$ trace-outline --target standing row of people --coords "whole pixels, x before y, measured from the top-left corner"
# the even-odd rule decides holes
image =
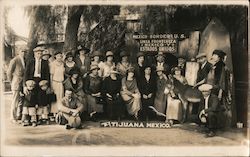
[[[34,49],[34,58],[25,62],[23,55],[27,50],[22,50],[19,55],[12,60],[9,67],[8,74],[9,78],[12,82],[12,89],[14,98],[11,107],[11,120],[16,121],[22,117],[21,111],[29,116],[29,110],[24,111],[22,107],[24,102],[20,101],[20,91],[25,95],[30,94],[29,90],[32,90],[32,107],[37,104],[40,104],[42,91],[49,95],[47,105],[51,104],[47,110],[43,110],[44,113],[50,112],[58,123],[62,123],[63,119],[73,122],[67,128],[72,127],[79,119],[82,114],[86,114],[95,119],[101,113],[105,113],[108,118],[112,119],[120,118],[127,114],[131,118],[142,120],[159,119],[159,113],[168,119],[172,119],[180,121],[185,118],[186,106],[185,102],[180,100],[185,99],[180,93],[176,92],[173,82],[176,81],[183,85],[187,85],[187,81],[183,75],[183,70],[185,70],[185,63],[173,68],[165,62],[164,54],[160,51],[156,56],[156,64],[152,65],[145,62],[145,58],[142,52],[137,53],[137,62],[133,65],[129,60],[129,54],[124,51],[120,53],[121,60],[117,65],[114,61],[114,55],[112,51],[107,51],[105,55],[105,61],[101,61],[102,53],[98,51],[95,51],[89,55],[90,50],[82,46],[79,46],[74,57],[72,52],[67,53],[65,60],[61,51],[54,54],[54,59],[50,59],[51,55],[45,51],[44,47],[39,46]],[[212,57],[211,63],[207,62],[205,54],[201,54],[196,57],[201,66],[198,72],[197,87],[203,84],[213,84],[213,88],[214,92],[222,102],[226,100],[222,99],[231,93],[226,88],[226,80],[224,76],[226,71],[224,61],[225,53],[219,50],[215,50]],[[177,103],[179,107],[171,109],[171,104]],[[178,99],[181,101],[172,103]],[[34,115],[32,110],[30,115]]]

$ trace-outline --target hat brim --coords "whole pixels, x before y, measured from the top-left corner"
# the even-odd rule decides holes
[[[114,57],[113,56],[115,55],[106,55],[106,58],[110,56]]]
[[[119,74],[119,72],[117,71],[110,71],[110,74]]]
[[[46,56],[47,55],[51,57],[53,55],[49,54],[42,54],[42,56]]]
[[[90,51],[90,49],[86,49],[80,48],[82,49],[78,49],[75,51],[79,53],[81,51],[85,51],[85,54],[88,54]]]
[[[94,67],[96,68],[91,68],[90,71],[92,71],[98,69],[99,70],[101,68],[98,67]]]

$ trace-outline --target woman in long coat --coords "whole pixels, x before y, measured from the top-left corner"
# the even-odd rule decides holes
[[[103,84],[103,92],[106,102],[106,109],[107,115],[110,120],[115,119],[120,119],[123,115],[124,114],[123,109],[123,104],[120,93],[121,89],[121,80],[119,76],[118,75],[119,73],[114,69],[115,70],[111,70],[110,76],[104,79]]]
[[[91,65],[90,71],[92,72],[85,78],[84,89],[85,93],[87,94],[88,112],[90,115],[90,117],[94,117],[92,116],[97,113],[102,113],[103,111],[103,107],[102,100],[103,102],[101,90],[102,90],[102,78],[98,76],[98,72],[99,68],[97,65]]]
[[[66,78],[69,77],[70,77],[70,70],[76,67],[76,63],[74,62],[74,58],[72,53],[70,52],[66,54],[65,63],[65,74]]]
[[[133,67],[132,67],[128,69],[127,76],[122,79],[122,84],[121,95],[124,101],[125,101],[125,106],[126,104],[128,114],[137,120],[138,118],[138,113],[141,108],[141,97],[137,84],[134,74],[135,74],[134,69]]]
[[[149,106],[153,106],[154,105],[154,101],[156,89],[156,80],[154,76],[152,74],[151,69],[152,71],[151,65],[148,64],[144,66],[144,75],[138,80],[138,84],[139,90],[141,94],[142,108],[140,114],[140,119],[143,120],[148,120],[153,118],[153,113]]]
[[[166,76],[163,72],[164,72],[164,67],[162,66],[157,66],[156,68],[157,76],[158,74],[156,81],[156,92],[155,96],[154,105],[155,108],[158,112],[163,113],[165,114],[167,101],[167,96],[164,92],[164,91],[166,87],[167,81],[168,83],[168,78]]]
[[[65,91],[68,90],[72,91],[73,97],[77,98],[84,106],[84,111],[88,110],[87,109],[86,98],[86,96],[83,90],[83,82],[81,77],[80,76],[80,70],[76,67],[75,67],[69,71],[69,76],[64,82],[64,87]]]

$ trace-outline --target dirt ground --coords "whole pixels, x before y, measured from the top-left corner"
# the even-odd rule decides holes
[[[6,115],[4,130],[5,138],[4,140],[5,144],[15,146],[22,146],[26,145],[41,146],[45,145],[58,146],[80,145],[91,146],[95,145],[102,146],[171,146],[221,146],[219,145],[228,146],[236,146],[246,144],[246,129],[230,129],[219,131],[215,137],[209,138],[204,137],[204,133],[201,132],[201,128],[194,124],[188,124],[176,125],[169,129],[145,128],[106,128],[100,127],[100,122],[89,122],[91,121],[84,122],[84,128],[79,130],[66,130],[64,126],[54,124],[48,125],[42,125],[35,127],[23,127],[20,125],[10,123],[9,116],[9,105],[11,101],[11,94],[5,94],[5,111]]]

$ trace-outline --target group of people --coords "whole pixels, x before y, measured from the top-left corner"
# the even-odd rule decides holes
[[[24,56],[28,49],[22,49],[16,57],[11,60],[7,74],[10,81],[13,94],[13,100],[11,106],[11,121],[16,122],[21,119],[23,126],[31,125],[34,126],[44,123],[48,124],[52,121],[56,120],[56,123],[66,125],[66,129],[75,128],[81,128],[81,122],[88,118],[95,121],[101,118],[113,120],[130,119],[143,121],[158,120],[169,122],[171,124],[177,122],[184,123],[187,119],[187,107],[190,102],[187,96],[178,85],[200,92],[198,104],[200,104],[197,114],[200,123],[208,126],[209,130],[208,136],[214,136],[218,119],[217,114],[226,98],[230,97],[227,88],[225,59],[226,53],[220,50],[214,50],[211,61],[208,62],[206,54],[200,54],[196,56],[197,61],[200,65],[195,86],[191,87],[188,83],[185,77],[185,60],[182,58],[178,58],[178,65],[173,67],[166,62],[164,53],[160,52],[156,55],[154,64],[145,62],[145,54],[141,52],[136,53],[137,61],[134,65],[130,61],[130,54],[125,51],[120,52],[120,62],[114,63],[114,55],[112,51],[107,51],[104,56],[100,51],[96,51],[92,52],[80,44],[75,52],[67,52],[63,53],[59,51],[51,55],[44,46],[38,46],[33,49],[34,54],[34,58],[30,60],[26,60]]]

